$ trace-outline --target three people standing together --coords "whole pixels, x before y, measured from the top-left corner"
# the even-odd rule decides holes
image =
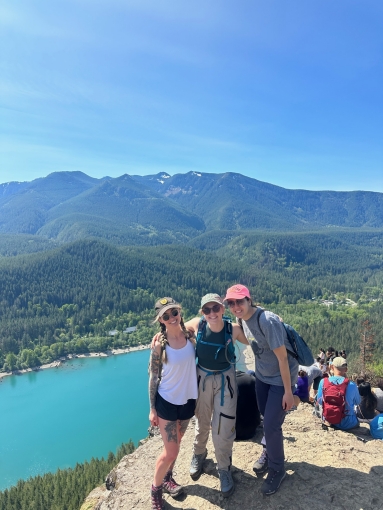
[[[174,481],[172,472],[178,453],[182,437],[192,416],[196,416],[195,436],[190,472],[192,479],[197,480],[202,472],[203,463],[207,455],[206,446],[211,428],[222,495],[226,498],[234,492],[234,483],[231,472],[233,442],[235,438],[235,425],[237,394],[234,360],[232,356],[234,342],[250,343],[256,358],[256,391],[259,409],[264,418],[265,447],[260,459],[252,467],[257,474],[268,473],[260,491],[267,495],[275,493],[285,477],[282,425],[288,410],[294,405],[293,390],[298,374],[298,361],[287,353],[287,336],[280,318],[271,312],[265,311],[253,303],[247,287],[237,284],[228,289],[224,300],[217,294],[206,294],[201,301],[201,317],[194,318],[184,324],[181,315],[181,306],[171,298],[163,298],[156,303],[156,320],[161,326],[161,332],[153,338],[150,366],[149,392],[151,409],[149,418],[152,425],[158,425],[164,442],[164,450],[157,460],[152,488],[152,510],[162,509],[162,490],[175,497],[181,494],[183,488]],[[231,324],[224,319],[225,301],[239,324]],[[197,338],[195,353],[193,338]]]

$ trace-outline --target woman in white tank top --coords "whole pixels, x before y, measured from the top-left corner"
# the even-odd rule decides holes
[[[153,484],[151,490],[151,500],[152,510],[161,510],[163,506],[162,492],[166,492],[175,497],[180,496],[184,488],[173,480],[173,468],[179,452],[181,440],[194,413],[196,399],[198,394],[195,355],[194,336],[185,328],[181,314],[181,306],[169,297],[164,297],[155,303],[156,318],[161,328],[161,333],[156,335],[153,340],[154,346],[151,353],[149,369],[149,389],[150,411],[149,418],[151,425],[159,427],[164,444],[164,448],[156,462]]]

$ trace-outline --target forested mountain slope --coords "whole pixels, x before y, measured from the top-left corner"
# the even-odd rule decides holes
[[[42,348],[46,355],[45,359],[41,350],[35,351],[47,362],[54,353],[46,351],[53,343],[73,342],[70,349],[81,349],[83,345],[82,337],[108,337],[108,331],[118,326],[120,330],[143,321],[140,331],[140,342],[147,343],[150,337],[145,335],[146,327],[150,327],[153,316],[153,305],[156,299],[164,295],[170,295],[182,302],[186,313],[197,314],[200,296],[213,289],[220,291],[237,278],[244,278],[245,268],[243,264],[231,265],[229,261],[208,253],[187,247],[129,248],[119,248],[97,241],[79,241],[49,252],[0,260],[0,362],[9,351],[16,354],[25,349]]]
[[[207,230],[221,229],[240,230],[297,231],[337,227],[358,228],[383,228],[383,194],[363,191],[348,192],[289,190],[235,173],[213,174],[192,172],[170,176],[166,174],[151,176],[132,176],[124,175],[118,178],[94,179],[80,172],[58,172],[28,183],[14,183],[2,184],[0,188],[0,233],[15,233],[33,234],[63,242],[87,238],[101,238],[117,244],[155,245],[186,242]]]
[[[54,206],[79,194],[95,185],[97,179],[92,178],[81,172],[57,172],[51,174],[44,178],[40,178],[28,183],[21,183],[19,187],[15,185],[19,183],[10,183],[12,186],[12,192],[3,194],[0,198],[0,232],[5,233],[18,233],[35,234],[45,223],[47,219],[47,212]]]
[[[201,296],[212,291],[223,295],[227,287],[236,282],[247,283],[256,301],[278,313],[302,333],[314,350],[331,344],[357,354],[359,349],[361,320],[369,318],[376,333],[377,352],[383,351],[382,333],[383,329],[382,299],[383,275],[382,236],[374,232],[324,234],[312,233],[281,234],[241,233],[224,233],[204,234],[199,240],[207,249],[178,245],[155,247],[118,247],[99,241],[78,241],[48,252],[0,259],[0,367],[11,360],[15,367],[34,366],[33,362],[48,362],[65,353],[95,351],[131,344],[147,343],[154,331],[152,324],[154,302],[160,296],[169,295],[183,303],[186,318],[197,315]],[[123,329],[137,325],[137,331],[129,336],[123,334]],[[117,336],[110,336],[109,331],[116,329]],[[6,358],[12,352],[17,358]],[[332,305],[322,304],[326,298]]]
[[[78,172],[63,172],[51,174],[44,179],[37,179],[17,193],[0,199],[0,232],[15,233],[30,233],[64,242],[92,237],[105,238],[119,244],[168,244],[176,240],[181,242],[204,231],[205,227],[204,222],[197,216],[164,197],[142,185],[126,175],[116,179],[93,179]]]
[[[222,228],[241,229],[298,230],[332,226],[347,227],[383,227],[383,194],[363,191],[345,192],[323,191],[289,190],[235,173],[214,174],[190,172],[186,174],[177,174],[172,177],[166,174],[142,177],[134,176],[138,181],[147,185],[192,211],[202,216],[209,230]]]

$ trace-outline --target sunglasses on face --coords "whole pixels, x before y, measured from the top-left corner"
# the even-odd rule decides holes
[[[222,305],[216,304],[211,307],[208,307],[206,306],[202,308],[202,311],[204,315],[208,315],[212,312],[216,313],[220,311]]]
[[[164,313],[161,317],[164,321],[168,321],[171,317],[177,317],[179,313],[180,312],[176,309],[172,309],[170,312],[170,316],[169,313]]]
[[[243,299],[231,300],[227,300],[227,305],[230,307],[232,307],[236,305],[238,306],[242,306],[245,303],[246,299],[247,298],[241,298]]]

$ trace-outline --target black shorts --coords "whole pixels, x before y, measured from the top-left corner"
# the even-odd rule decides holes
[[[321,375],[313,379],[313,390],[318,390],[319,384],[322,379],[322,376]]]
[[[172,404],[161,397],[161,396],[157,391],[155,407],[158,416],[163,419],[168,421],[187,420],[191,419],[194,415],[196,403],[196,399],[189,399],[186,404],[182,405],[178,405]]]

